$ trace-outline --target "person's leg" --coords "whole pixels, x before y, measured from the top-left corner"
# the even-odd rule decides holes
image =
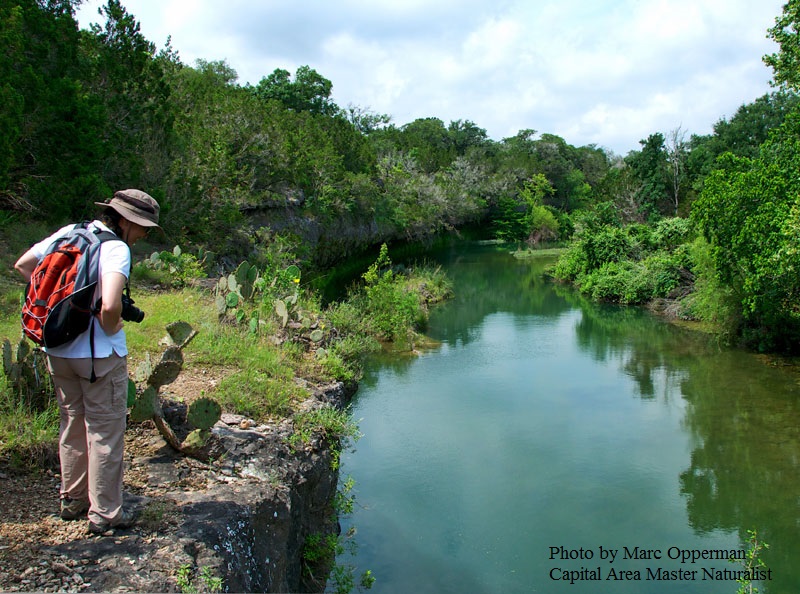
[[[115,525],[124,520],[122,507],[124,434],[126,426],[128,375],[126,358],[113,355],[103,359],[95,359],[94,366],[97,381],[91,384],[88,379],[91,369],[83,370],[84,378],[83,382],[85,417],[89,448],[88,479],[91,507],[88,514],[90,522],[98,526]]]
[[[48,355],[48,367],[53,380],[59,406],[60,419],[59,450],[61,473],[61,497],[83,502],[88,500],[88,443],[84,418],[84,409],[82,383],[81,379],[73,370],[70,360]]]

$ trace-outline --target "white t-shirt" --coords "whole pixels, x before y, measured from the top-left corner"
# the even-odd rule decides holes
[[[131,255],[129,246],[123,240],[109,240],[101,244],[99,262],[98,283],[93,300],[93,304],[102,294],[103,275],[112,272],[119,272],[129,279],[131,264]],[[112,335],[106,335],[95,315],[91,323],[95,325],[94,332],[94,358],[108,358],[113,352],[122,357],[128,354],[124,329]],[[44,349],[48,354],[65,358],[88,358],[92,356],[91,350],[90,331],[88,329],[72,341],[63,345]],[[47,238],[34,245],[31,249],[40,261],[51,244],[58,239],[64,236],[76,226],[69,225],[62,228]],[[91,232],[97,229],[108,232],[112,231],[100,221],[95,220],[89,224],[88,228]]]

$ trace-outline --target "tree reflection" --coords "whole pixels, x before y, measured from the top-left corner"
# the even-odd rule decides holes
[[[737,532],[743,543],[748,531],[754,529],[771,548],[760,555],[773,570],[773,581],[762,586],[770,594],[795,592],[800,580],[800,569],[795,561],[800,555],[800,376],[795,367],[771,365],[765,358],[739,350],[720,348],[712,337],[682,329],[656,319],[643,309],[606,306],[590,302],[569,289],[560,288],[556,290],[569,303],[581,309],[582,316],[575,329],[579,346],[597,361],[615,362],[635,381],[641,398],[656,398],[660,377],[673,378],[666,386],[677,389],[687,404],[684,423],[694,442],[688,468],[678,476],[679,489],[686,501],[688,520],[693,529],[700,534],[718,530]],[[664,389],[665,398],[672,391]]]

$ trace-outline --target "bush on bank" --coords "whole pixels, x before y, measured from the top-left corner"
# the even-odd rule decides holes
[[[657,298],[676,299],[689,293],[695,277],[692,253],[688,246],[694,235],[690,221],[682,218],[661,219],[656,225],[631,224],[625,227],[609,225],[586,225],[576,231],[575,239],[558,260],[552,272],[556,279],[572,283],[583,293],[596,300],[627,304],[642,304]]]

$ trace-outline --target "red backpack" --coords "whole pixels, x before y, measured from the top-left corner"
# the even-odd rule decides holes
[[[37,344],[46,347],[55,347],[69,342],[88,329],[96,310],[92,301],[98,280],[100,247],[102,242],[119,238],[111,232],[98,230],[89,231],[87,222],[77,224],[67,235],[52,243],[35,269],[26,290],[26,296],[22,311],[22,327],[24,334]]]

